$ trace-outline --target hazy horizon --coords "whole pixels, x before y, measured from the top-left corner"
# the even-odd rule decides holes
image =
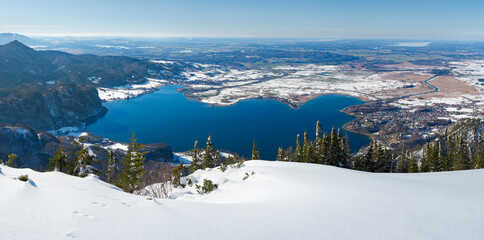
[[[62,36],[81,37],[154,37],[258,38],[299,38],[322,39],[374,39],[477,40],[484,39],[484,17],[479,11],[484,8],[484,3],[466,0],[458,2],[447,0],[439,1],[431,0],[421,1],[413,0],[402,2],[371,0],[362,2],[357,0],[323,1],[310,0],[302,1],[275,0],[237,2],[210,0],[201,2],[189,0],[183,2],[146,0],[137,2],[123,0],[117,1],[107,0],[102,2],[89,0],[80,2],[53,0],[41,1],[30,0],[22,1],[3,0],[0,18],[0,32],[11,32],[31,36],[58,37]]]

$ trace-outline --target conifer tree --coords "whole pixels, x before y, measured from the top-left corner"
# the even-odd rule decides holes
[[[420,161],[419,171],[422,172],[428,172],[430,171],[429,154],[428,150],[424,150],[423,153],[423,155]],[[427,146],[428,148],[428,143]]]
[[[260,152],[257,146],[257,144],[254,138],[253,142],[252,157],[251,159],[254,160],[260,160]]]
[[[292,146],[290,146],[285,152],[285,161],[292,162],[294,161],[294,154]]]
[[[300,140],[300,136],[301,135],[297,134],[296,143],[296,148],[295,146],[293,161],[296,162],[302,162],[302,149]]]
[[[172,170],[172,184],[176,187],[180,186],[181,184],[181,177],[183,176],[184,170],[185,172],[184,162],[181,162],[179,165]]]
[[[450,162],[447,151],[447,141],[445,137],[441,137],[439,142],[438,151],[438,155],[440,166],[440,171],[449,171],[451,167]]]
[[[301,161],[304,162],[308,163],[309,162],[313,162],[311,158],[312,158],[312,144],[310,140],[309,139],[307,132],[305,131],[304,133],[302,151],[302,157]]]
[[[63,140],[61,140],[58,148],[54,153],[54,154],[53,158],[49,159],[49,163],[48,166],[49,170],[59,171],[63,172],[67,172],[67,167],[69,159],[69,157],[63,145]]]
[[[314,162],[322,164],[324,162],[323,157],[323,139],[324,135],[322,134],[322,130],[321,125],[319,121],[317,121],[316,126],[315,136],[316,135],[314,142],[314,147],[313,156]]]
[[[476,148],[476,158],[475,156],[476,161],[475,168],[477,169],[484,168],[484,149],[482,136],[479,136]]]
[[[340,144],[338,136],[334,127],[333,126],[331,133],[330,138],[331,136],[330,143],[329,153],[328,160],[329,160],[328,164],[334,166],[338,166],[341,159],[340,160],[339,152],[340,148]]]
[[[106,171],[105,169],[106,182],[111,183],[115,182],[114,181],[114,177],[116,173],[116,157],[115,152],[111,149],[110,149],[107,156],[106,163]]]
[[[204,151],[204,155],[202,161],[202,169],[209,168],[213,168],[219,165],[220,163],[220,155],[218,151],[213,147],[213,142],[212,144],[211,136],[209,136],[207,140],[205,149]]]
[[[202,160],[201,160],[199,155],[200,155],[198,147],[198,140],[195,140],[194,147],[192,151],[192,161],[190,164],[190,172],[192,173],[199,169],[200,169],[203,167]]]
[[[372,158],[372,171],[377,172],[388,172],[390,169],[387,159],[387,154],[386,150],[384,150],[382,145],[379,143],[375,143],[374,146],[374,152]]]
[[[419,172],[419,169],[418,164],[416,159],[415,154],[412,154],[408,160],[408,172],[411,173],[415,173]]]
[[[452,136],[448,135],[446,139],[446,144],[445,148],[446,148],[445,152],[446,152],[444,161],[443,166],[443,170],[446,171],[451,171],[453,167],[453,157],[455,153],[454,144],[454,142]]]
[[[133,193],[134,191],[139,190],[141,180],[144,175],[145,171],[144,163],[145,159],[144,154],[145,156],[146,152],[141,152],[144,145],[137,143],[134,133],[130,139],[130,142],[128,150],[122,162],[122,166],[121,170],[119,174],[119,184],[121,188],[127,192]]]
[[[86,176],[91,173],[97,174],[98,170],[94,168],[91,164],[98,162],[94,155],[90,153],[89,148],[85,146],[85,139],[80,137],[79,142],[74,140],[73,144],[76,145],[80,146],[80,150],[77,152],[75,157],[73,161],[74,167],[74,169],[73,174],[79,176],[83,177]]]
[[[281,146],[280,148],[279,146],[277,154],[276,161],[285,161],[285,158],[284,154],[285,156],[284,150]]]
[[[404,153],[403,152],[399,161],[398,160],[397,168],[397,172],[402,173],[407,173],[409,169],[408,168],[409,164],[408,159],[407,152]]]
[[[348,140],[345,136],[343,139],[342,137],[342,143],[341,141],[342,147],[342,151],[341,149],[342,155],[342,160],[343,158],[342,166],[350,168],[351,166],[350,160],[351,156],[351,150],[349,145]]]
[[[458,144],[458,148],[457,153],[455,157],[454,164],[454,170],[461,170],[470,169],[471,165],[471,161],[469,156],[468,147],[466,143],[463,138],[458,138],[457,140]]]
[[[361,163],[362,169],[360,170],[368,171],[372,171],[373,167],[372,166],[372,162],[374,158],[375,146],[376,143],[372,141],[367,149],[365,156],[363,158],[362,165]]]
[[[435,172],[441,171],[441,162],[439,156],[439,146],[435,144],[427,144],[427,149],[428,159],[430,170],[430,171]]]
[[[322,138],[322,151],[321,164],[330,164],[330,154],[331,140],[331,136],[325,134]]]
[[[5,162],[6,166],[12,167],[16,167],[16,163],[15,162],[17,158],[17,155],[13,153],[9,155],[8,154],[8,159],[6,163]]]

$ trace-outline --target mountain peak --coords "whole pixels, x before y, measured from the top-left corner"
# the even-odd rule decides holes
[[[28,47],[22,43],[21,42],[17,40],[14,40],[4,45],[10,45],[19,46],[23,46]]]
[[[5,44],[10,43],[15,40],[17,40],[23,43],[24,44],[31,45],[35,44],[36,41],[26,36],[14,33],[0,33],[0,44]]]
[[[24,56],[27,54],[28,56],[32,56],[33,54],[37,54],[35,50],[25,45],[21,42],[17,40],[14,40],[4,45],[0,45],[0,55],[11,55]]]

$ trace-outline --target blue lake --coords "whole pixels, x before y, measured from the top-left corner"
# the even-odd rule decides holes
[[[156,92],[128,100],[104,103],[109,110],[106,115],[88,126],[88,131],[94,134],[109,138],[114,140],[127,142],[133,131],[140,142],[145,143],[163,142],[169,144],[175,152],[185,151],[192,149],[195,140],[199,139],[199,147],[203,147],[208,136],[211,135],[216,148],[220,150],[235,152],[250,158],[253,138],[257,142],[262,159],[275,159],[278,147],[287,147],[295,144],[296,135],[307,130],[310,137],[314,139],[316,120],[320,121],[324,131],[329,132],[332,127],[340,128],[354,118],[339,111],[347,106],[364,103],[357,98],[339,95],[323,95],[304,104],[299,109],[294,109],[286,104],[273,100],[255,99],[245,100],[231,106],[217,107],[187,99],[182,93],[175,90],[181,86],[163,86]],[[370,142],[367,136],[342,131],[349,139],[350,147],[355,151]]]

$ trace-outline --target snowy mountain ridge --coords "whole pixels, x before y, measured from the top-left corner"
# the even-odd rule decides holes
[[[2,239],[224,239],[481,239],[484,234],[484,205],[484,170],[474,170],[447,172],[410,174],[383,173],[369,173],[321,165],[299,163],[264,161],[246,161],[241,168],[230,168],[223,172],[218,169],[200,170],[189,176],[195,181],[209,179],[218,185],[218,189],[202,196],[191,189],[176,189],[177,199],[156,199],[128,194],[113,186],[103,182],[93,175],[83,178],[76,177],[57,172],[40,173],[27,169],[16,169],[0,164],[0,212]],[[18,177],[26,174],[29,178],[28,182],[19,181]],[[247,172],[249,177],[244,180]]]

